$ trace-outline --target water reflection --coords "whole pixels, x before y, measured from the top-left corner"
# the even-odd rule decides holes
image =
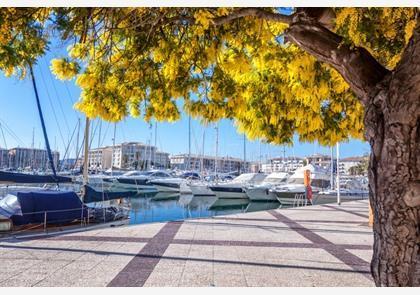
[[[197,218],[248,212],[252,212],[264,210],[276,209],[280,207],[280,203],[276,202],[251,202],[247,199],[219,199],[214,196],[204,196],[182,195],[171,193],[159,193],[153,196],[147,195],[141,195],[127,199],[126,203],[130,208],[130,224],[134,224],[180,220],[191,218]]]

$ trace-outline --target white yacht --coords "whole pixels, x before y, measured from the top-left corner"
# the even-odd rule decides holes
[[[175,192],[183,194],[191,193],[191,190],[188,184],[188,181],[196,179],[200,179],[200,175],[195,172],[185,172],[178,177],[162,178],[158,178],[147,182],[152,185],[160,192]]]
[[[145,190],[150,191],[157,190],[153,185],[149,183],[151,180],[158,179],[172,178],[172,175],[164,171],[156,170],[152,170],[150,171],[130,171],[116,178],[115,178],[114,182],[120,187],[135,189],[141,191]]]
[[[209,186],[210,189],[215,193],[216,197],[221,198],[230,199],[228,198],[235,199],[237,198],[242,199],[249,199],[245,191],[245,187],[251,185],[255,185],[259,184],[266,178],[266,174],[262,173],[244,173],[237,177],[231,181],[226,183],[220,183]]]
[[[215,196],[215,193],[208,187],[213,184],[204,181],[200,181],[198,182],[194,182],[189,184],[191,191],[191,193],[195,196]]]
[[[293,175],[290,176],[286,184],[275,186],[268,190],[276,195],[277,200],[283,205],[294,205],[296,195],[303,194],[305,193],[304,178],[304,170],[310,170],[311,188],[314,195],[319,192],[327,189],[330,185],[330,176],[329,172],[320,167],[310,164],[303,167],[298,168]]]
[[[341,201],[347,201],[368,198],[369,193],[368,188],[368,181],[367,177],[357,178],[354,177],[348,178],[343,177],[340,181],[340,197]],[[329,190],[322,191],[315,195],[313,201],[314,204],[320,204],[333,203],[337,201],[337,189],[327,189]]]
[[[246,195],[248,196],[251,201],[277,201],[277,197],[274,193],[269,190],[276,185],[285,184],[289,176],[289,174],[285,172],[273,172],[266,177],[261,184],[251,185],[245,188]]]

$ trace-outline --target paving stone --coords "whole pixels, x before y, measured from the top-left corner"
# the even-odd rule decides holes
[[[339,207],[316,206],[236,214],[223,217],[189,220],[182,223],[159,223],[124,226],[116,228],[103,228],[42,239],[7,242],[0,242],[0,286],[44,286],[63,287],[78,286],[101,287],[111,284],[125,286],[227,286],[260,286],[374,286],[368,270],[372,252],[372,228],[361,225],[367,221],[359,215],[367,214],[368,209],[366,201],[344,203]]]

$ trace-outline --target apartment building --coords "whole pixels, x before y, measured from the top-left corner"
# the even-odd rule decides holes
[[[191,154],[192,155],[184,154],[180,154],[176,155],[170,156],[170,163],[172,168],[183,170],[202,171],[208,173],[213,173],[217,169],[218,173],[241,172],[248,172],[250,169],[250,162],[245,162],[241,159],[232,157],[222,157],[206,156]]]
[[[7,161],[8,163],[7,167],[14,169],[22,169],[41,170],[45,170],[50,168],[48,164],[48,155],[47,150],[42,149],[30,148],[25,148],[17,147],[8,150],[8,157]],[[55,167],[57,169],[59,161],[59,151],[52,151],[52,154]]]

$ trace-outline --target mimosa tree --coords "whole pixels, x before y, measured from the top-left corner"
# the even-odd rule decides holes
[[[98,117],[108,121],[118,121],[129,115],[140,118],[174,121],[180,117],[179,99],[185,111],[205,121],[215,121],[228,117],[251,138],[259,138],[276,144],[291,143],[294,133],[303,141],[318,141],[326,146],[351,138],[363,138],[371,144],[369,172],[370,201],[374,212],[374,253],[370,267],[377,286],[420,286],[420,39],[419,10],[414,8],[299,8],[290,10],[269,8],[41,8],[19,9],[0,9],[0,68],[8,75],[25,75],[27,67],[47,50],[49,40],[54,36],[69,44],[68,55],[52,61],[51,70],[60,79],[73,79],[82,90],[80,98],[75,107],[91,118]]]

